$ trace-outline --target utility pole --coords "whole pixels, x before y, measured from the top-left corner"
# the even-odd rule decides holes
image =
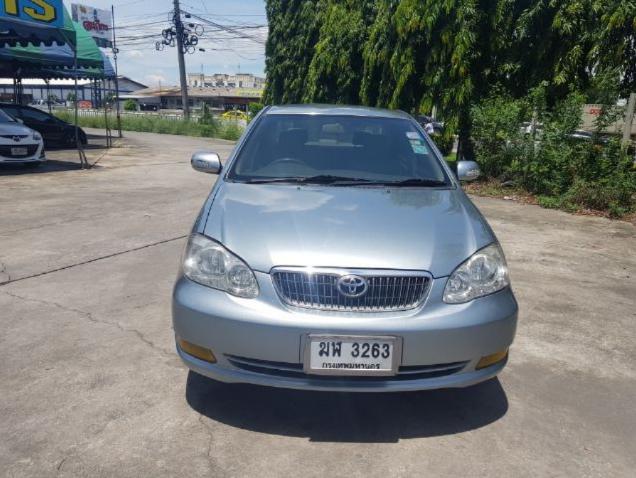
[[[114,6],[111,5],[111,10],[113,30],[113,34],[112,41],[113,41],[112,48],[115,71],[115,76],[114,80],[115,84],[115,92],[116,114],[118,134],[119,138],[122,138],[121,120],[120,107],[119,94],[118,71],[118,66],[117,59],[119,51],[116,45],[116,32],[115,21]]]
[[[173,20],[175,25],[176,35],[177,49],[179,68],[182,102],[184,117],[186,120],[190,118],[190,113],[189,109],[187,85],[186,76],[183,39],[184,33],[184,28],[181,20],[181,16],[179,0],[174,0],[174,16]]]

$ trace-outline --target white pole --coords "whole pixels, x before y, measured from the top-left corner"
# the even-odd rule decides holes
[[[632,124],[636,107],[636,93],[631,93],[629,99],[627,106],[626,111],[623,130],[623,143],[626,147],[630,143],[631,139]]]

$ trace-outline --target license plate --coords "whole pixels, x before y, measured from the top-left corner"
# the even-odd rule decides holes
[[[14,156],[20,156],[27,155],[28,153],[28,149],[25,147],[12,147],[11,150],[11,154]]]
[[[396,375],[401,353],[401,342],[397,337],[383,336],[350,336],[308,335],[305,345],[304,369],[306,373],[325,375]]]

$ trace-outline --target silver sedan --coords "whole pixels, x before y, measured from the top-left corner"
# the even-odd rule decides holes
[[[480,174],[476,163],[462,161],[450,168],[417,122],[405,113],[371,108],[311,105],[269,107],[253,120],[224,166],[213,152],[194,153],[191,164],[196,170],[220,175],[192,229],[173,294],[173,320],[178,354],[192,371],[220,381],[314,390],[361,391],[399,391],[468,386],[494,377],[505,366],[516,328],[518,306],[512,291],[504,254],[491,228],[460,187],[459,180],[472,180]]]

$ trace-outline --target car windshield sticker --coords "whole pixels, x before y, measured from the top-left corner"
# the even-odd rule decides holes
[[[427,147],[424,145],[422,140],[418,138],[419,139],[411,139],[410,142],[412,149],[415,154],[427,154],[428,152]]]
[[[420,135],[416,132],[412,131],[409,131],[405,133],[408,139],[414,140],[412,139],[418,140],[420,139]]]

